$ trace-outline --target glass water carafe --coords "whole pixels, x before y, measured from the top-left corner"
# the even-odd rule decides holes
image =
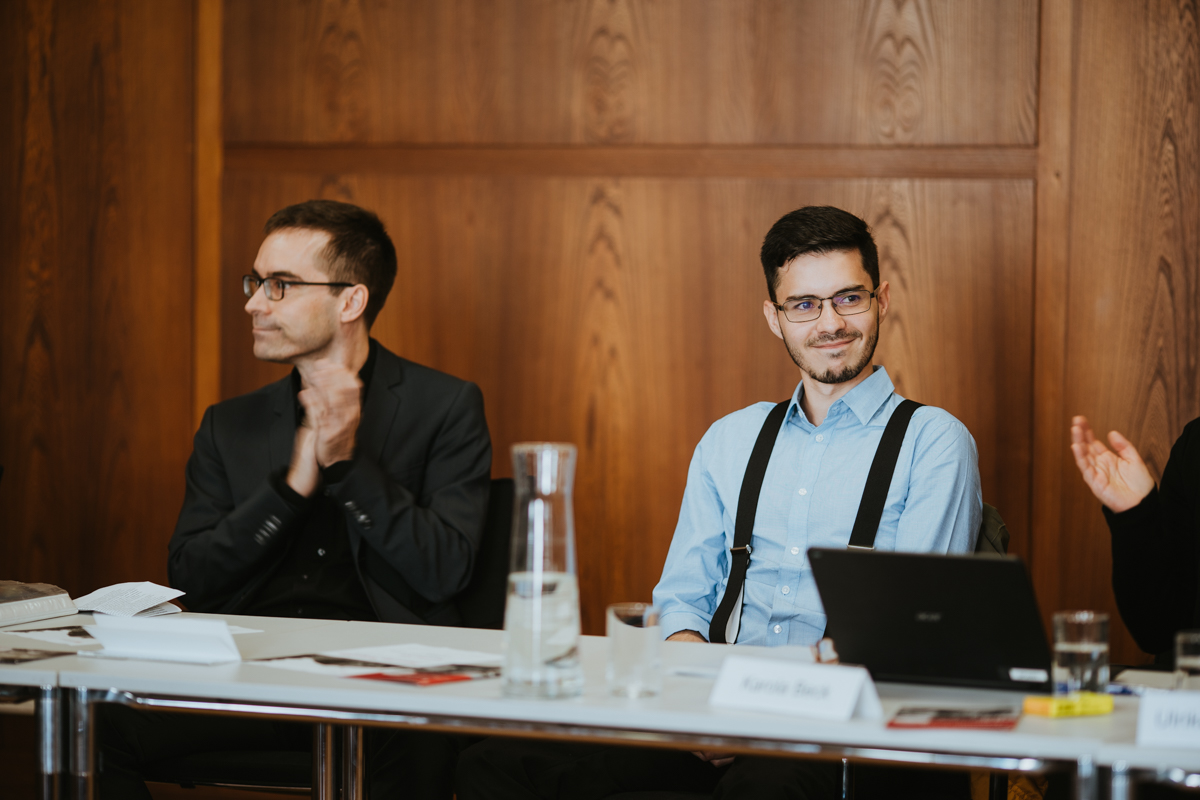
[[[579,695],[584,685],[578,650],[580,627],[579,597],[576,575],[572,497],[576,447],[567,443],[520,443],[512,447],[515,494],[511,558],[505,614],[505,658],[503,672],[504,692],[510,696],[553,698]]]

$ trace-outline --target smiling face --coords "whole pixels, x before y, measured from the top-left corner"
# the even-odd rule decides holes
[[[886,316],[889,300],[888,283],[884,281],[875,290],[876,296],[867,312],[843,317],[836,313],[830,300],[825,300],[818,319],[794,324],[768,300],[764,302],[764,314],[773,333],[783,340],[793,361],[810,378],[824,384],[840,384],[855,381],[872,362],[881,321]],[[852,250],[798,256],[779,270],[775,294],[780,304],[803,298],[827,298],[839,293],[856,289],[868,292],[873,291],[873,282],[863,267],[860,252]]]
[[[246,312],[251,315],[255,357],[262,360],[294,364],[299,360],[323,357],[339,332],[342,299],[327,286],[288,286],[281,301],[268,299],[263,288],[259,288],[245,305]],[[252,270],[258,277],[311,282],[328,282],[332,280],[325,271],[322,253],[331,236],[325,231],[289,228],[279,230],[265,237]]]

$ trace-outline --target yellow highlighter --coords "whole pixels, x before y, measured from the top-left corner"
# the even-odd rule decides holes
[[[1067,717],[1112,714],[1114,705],[1112,696],[1105,693],[1081,692],[1076,694],[1065,696],[1032,695],[1025,698],[1023,708],[1025,714],[1053,717]]]

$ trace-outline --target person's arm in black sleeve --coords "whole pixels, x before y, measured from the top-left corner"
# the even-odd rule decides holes
[[[219,612],[230,608],[230,604],[263,572],[263,567],[278,557],[289,532],[294,529],[307,501],[285,485],[282,473],[266,480],[236,507],[225,466],[215,439],[215,410],[210,407],[206,412],[194,440],[194,450],[187,463],[185,499],[169,546],[168,575],[171,586],[184,591],[183,602],[193,611]]]
[[[449,403],[429,449],[419,498],[398,482],[391,480],[382,466],[359,449],[346,476],[328,487],[343,508],[348,526],[356,529],[364,542],[422,596],[433,603],[445,601],[463,589],[469,581],[480,541],[487,506],[491,461],[491,446],[480,389],[473,383],[464,383]]]
[[[1140,648],[1149,653],[1156,654],[1172,650],[1176,632],[1193,626],[1198,584],[1196,539],[1200,532],[1196,525],[1197,496],[1200,488],[1200,423],[1191,422],[1173,447],[1159,487],[1146,496],[1139,505],[1120,513],[1103,509],[1112,535],[1113,586],[1121,616]]]

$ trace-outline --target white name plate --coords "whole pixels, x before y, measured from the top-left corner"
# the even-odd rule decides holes
[[[809,664],[731,655],[725,659],[710,697],[710,705],[747,710],[764,711],[838,721],[844,721],[855,717],[867,719],[883,719],[882,707],[874,684],[867,670],[861,667]]]
[[[1136,741],[1138,745],[1181,748],[1191,748],[1200,747],[1200,691],[1175,691],[1147,690],[1140,699]]]
[[[123,617],[95,614],[95,625],[87,627],[88,632],[105,646],[95,656],[205,664],[214,664],[241,661],[241,655],[225,620],[169,617]]]

